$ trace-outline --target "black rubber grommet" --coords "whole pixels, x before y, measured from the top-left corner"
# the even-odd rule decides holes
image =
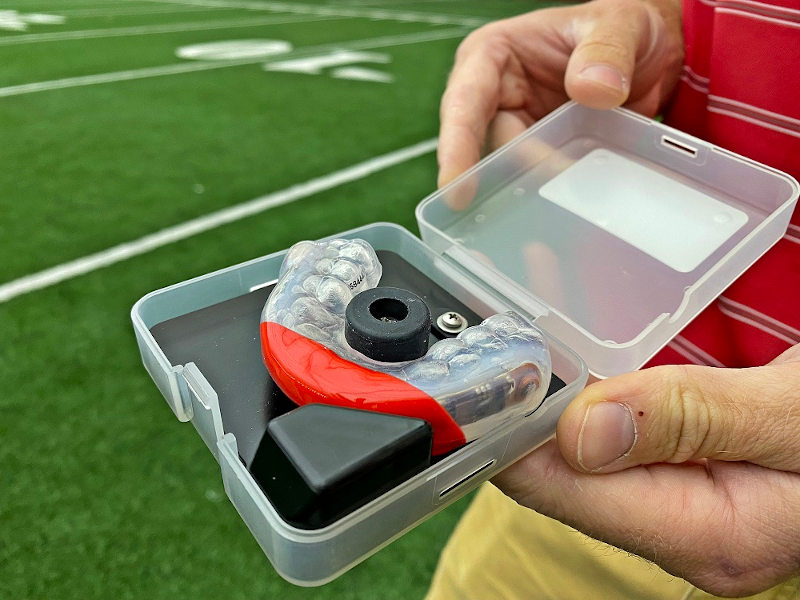
[[[379,287],[363,291],[356,295],[347,306],[345,316],[346,320],[345,337],[351,347],[372,359],[385,362],[395,362],[413,360],[424,355],[427,351],[431,322],[431,315],[427,306],[419,296],[404,289],[389,287]]]

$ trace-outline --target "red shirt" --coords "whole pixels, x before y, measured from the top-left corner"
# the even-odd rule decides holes
[[[786,172],[800,180],[800,0],[774,0],[770,4],[748,0],[683,0],[683,16],[686,56],[682,77],[666,115],[669,124],[686,132]],[[733,367],[753,366],[767,363],[792,345],[800,343],[800,211],[796,208],[785,236],[672,341],[647,365],[686,363]]]

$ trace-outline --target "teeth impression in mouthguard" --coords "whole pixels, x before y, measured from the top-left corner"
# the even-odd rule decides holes
[[[484,434],[506,420],[533,412],[543,401],[551,376],[550,356],[544,336],[531,322],[514,312],[493,315],[478,325],[468,327],[455,338],[438,341],[419,359],[402,362],[379,362],[351,348],[345,337],[345,310],[354,295],[377,286],[383,270],[372,246],[360,239],[334,239],[320,242],[304,241],[295,244],[286,255],[277,283],[264,308],[261,320],[261,341],[265,363],[276,384],[297,404],[316,402],[425,419],[434,428],[433,455],[445,453]]]

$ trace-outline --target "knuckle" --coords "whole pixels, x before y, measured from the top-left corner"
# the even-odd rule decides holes
[[[467,35],[459,44],[455,53],[455,58],[456,62],[463,61],[472,51],[475,46],[480,44],[478,40],[481,35],[481,30],[479,29]]]
[[[597,12],[597,14],[604,15],[611,15],[617,17],[621,17],[629,21],[633,20],[647,14],[649,10],[649,5],[639,0],[593,0],[592,4]]]
[[[443,99],[440,109],[440,118],[443,124],[446,123],[449,129],[457,132],[461,135],[466,135],[477,140],[479,136],[476,130],[477,126],[476,121],[476,107],[474,102],[469,101],[468,97],[476,95],[477,90],[472,90],[469,85],[460,89],[459,93],[450,95],[449,97]]]
[[[603,52],[610,56],[631,58],[635,55],[642,35],[649,27],[654,15],[658,12],[641,0],[594,0],[591,4],[593,8],[586,16],[584,23],[586,34],[586,39],[596,52]]]
[[[473,87],[470,83],[463,83],[456,87],[452,86],[447,88],[442,98],[440,109],[441,117],[450,116],[456,118],[461,116],[470,109],[470,104],[467,98],[474,92]]]
[[[510,43],[506,25],[504,21],[497,21],[483,26],[467,35],[460,43],[456,49],[455,58],[456,63],[463,62],[475,54],[479,54],[495,63],[499,66],[503,64],[508,54]]]
[[[703,456],[705,448],[709,445],[714,419],[711,406],[704,394],[702,387],[696,383],[695,367],[681,365],[677,366],[662,367],[662,384],[668,392],[667,400],[663,408],[667,435],[663,436],[661,451],[667,462],[679,463]]]
[[[623,42],[619,36],[606,32],[596,32],[591,38],[583,41],[580,47],[581,53],[585,56],[592,56],[594,61],[601,60],[613,60],[617,61],[622,60],[627,61],[633,57],[633,50],[630,46]]]
[[[479,28],[468,34],[458,45],[455,55],[456,61],[462,61],[474,52],[484,52],[486,47],[490,47],[497,42],[494,40],[499,36],[498,23],[490,23]]]

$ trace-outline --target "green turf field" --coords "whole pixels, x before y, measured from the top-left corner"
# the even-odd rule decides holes
[[[296,2],[249,0],[9,0],[0,12],[0,331],[0,599],[22,598],[421,598],[440,550],[466,503],[461,500],[326,587],[298,589],[278,577],[223,492],[219,467],[191,425],[177,422],[141,364],[128,315],[133,303],[149,291],[287,247],[299,239],[320,237],[374,221],[394,221],[415,231],[414,206],[435,187],[436,165],[432,151],[391,154],[437,136],[438,103],[458,40],[482,22],[531,9],[529,0]],[[292,201],[228,223],[218,211],[309,182],[318,182],[317,194],[295,194]],[[214,46],[195,48],[196,58],[179,58],[178,48],[236,40],[283,41],[281,54],[214,55]],[[362,163],[375,169],[371,174],[348,171],[351,180],[339,185],[332,175]],[[183,224],[210,215],[202,232],[190,236]],[[146,237],[165,229],[175,234],[167,244]],[[390,154],[389,166],[378,168],[374,157]]]

